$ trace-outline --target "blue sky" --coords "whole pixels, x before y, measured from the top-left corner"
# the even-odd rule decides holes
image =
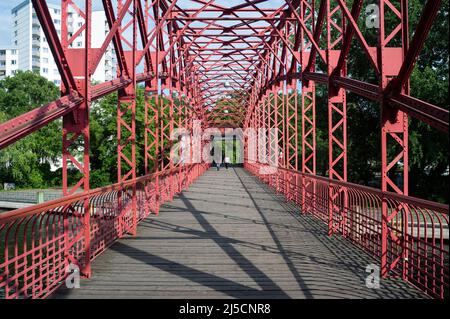
[[[11,30],[12,26],[11,13],[11,9],[24,1],[25,0],[2,0],[0,3],[0,46],[6,46],[11,45]],[[59,0],[47,0],[47,3],[56,3],[58,4],[62,2]],[[98,1],[100,3],[102,2],[98,0],[94,0],[94,3]]]
[[[9,0],[5,1],[1,1],[0,4],[0,22],[1,20],[0,27],[0,46],[10,45],[11,43],[10,35],[11,33],[11,8],[12,8],[23,1],[20,0]]]
[[[24,1],[25,0],[0,0],[0,46],[7,46],[11,45],[11,32],[12,24],[11,13],[11,9]],[[101,9],[101,0],[93,0],[94,5],[94,9]],[[46,0],[47,3],[53,3],[60,4],[62,0]],[[80,0],[75,0],[76,2]]]
[[[11,9],[19,4],[23,2],[23,0],[0,0],[0,46],[7,46],[11,45],[11,29],[12,25],[11,16]],[[279,7],[285,0],[271,0],[264,4],[260,6],[267,7]],[[227,6],[234,0],[216,0],[216,3]],[[101,0],[93,0],[94,10],[101,8]],[[60,0],[47,0],[47,3],[60,3]],[[240,0],[235,2],[241,2]]]
[[[11,16],[11,9],[24,1],[22,0],[7,0],[5,1],[0,1],[0,46],[6,46],[11,45],[11,29],[12,25]],[[53,1],[48,1],[48,3],[58,3],[58,1],[51,0]]]

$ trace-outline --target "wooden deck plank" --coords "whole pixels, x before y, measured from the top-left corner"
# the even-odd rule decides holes
[[[57,298],[422,298],[423,294],[399,280],[391,279],[382,281],[380,289],[370,289],[365,286],[366,266],[374,261],[362,251],[338,236],[331,238],[327,237],[325,225],[311,217],[298,214],[295,208],[287,204],[258,180],[240,168],[218,171],[210,170],[187,190],[162,207],[159,216],[151,216],[139,224],[137,237],[122,238],[93,262],[93,278],[82,281],[80,290],[62,288],[52,297]]]

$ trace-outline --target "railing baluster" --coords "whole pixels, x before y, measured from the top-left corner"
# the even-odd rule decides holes
[[[345,238],[379,260],[382,278],[397,276],[411,283],[431,296],[443,299],[449,288],[448,264],[449,248],[444,244],[448,239],[449,206],[394,193],[386,192],[372,188],[282,168],[277,168],[275,175],[269,175],[268,183],[276,192],[280,192],[280,182],[285,188],[286,198],[297,204],[302,213],[309,213],[326,224],[326,230],[330,235],[339,232]],[[268,176],[259,174],[267,165],[245,162],[243,168],[264,181]],[[297,186],[294,187],[295,195],[289,195],[290,181],[293,177]],[[335,197],[331,194],[340,195]]]

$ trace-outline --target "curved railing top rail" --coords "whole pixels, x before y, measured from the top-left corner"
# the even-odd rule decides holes
[[[18,209],[0,214],[0,224],[8,223],[14,220],[40,213],[45,210],[48,210],[66,205],[77,201],[107,192],[120,190],[131,185],[158,177],[163,177],[171,174],[179,170],[178,166],[177,168],[170,169],[142,176],[135,179],[124,182],[117,183],[107,186],[94,189],[84,192],[74,194],[28,207]]]
[[[299,174],[303,176],[333,184],[352,188],[361,190],[382,197],[387,197],[401,201],[410,204],[415,205],[419,205],[423,207],[435,210],[445,214],[449,214],[449,205],[444,204],[431,201],[415,197],[382,190],[371,187],[343,181],[335,180],[322,176],[305,173],[291,169],[283,168],[279,167],[275,167],[267,165],[268,167],[272,167],[282,171]]]
[[[309,214],[325,223],[328,236],[339,234],[379,261],[381,278],[395,277],[400,278],[433,297],[438,298],[448,298],[449,287],[448,266],[448,227],[449,219],[448,206],[416,198],[383,191],[365,186],[333,180],[325,177],[302,173],[295,170],[281,168],[263,173],[264,164],[246,162],[246,168],[253,174],[269,185],[273,190],[298,206],[298,212],[304,215]]]

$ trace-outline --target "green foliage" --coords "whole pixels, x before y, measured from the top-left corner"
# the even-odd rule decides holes
[[[61,170],[51,173],[50,162],[59,160],[61,155],[61,121],[56,121],[5,149],[0,151],[0,182],[16,182],[19,187],[44,187],[61,185]],[[444,176],[448,168],[448,136],[415,119],[411,119],[409,135],[410,175],[410,195],[444,202],[448,202],[448,176]],[[348,135],[348,179],[352,182],[379,187],[380,157],[380,105],[351,93],[347,93]],[[425,44],[411,77],[411,95],[439,106],[448,108],[448,0],[444,0],[442,7]],[[91,167],[91,187],[103,186],[117,181],[117,95],[115,92],[93,103],[91,109],[90,127],[91,141],[90,153]],[[15,76],[0,81],[0,123],[12,118],[57,98],[59,93],[58,88],[52,83],[32,72],[20,72]],[[326,176],[328,167],[328,133],[327,86],[318,84],[316,90],[317,120],[317,173]],[[348,71],[350,77],[372,83],[377,83],[377,79],[358,41],[354,38],[349,56]],[[142,176],[144,168],[144,93],[142,87],[138,87],[136,109],[136,160],[137,174]],[[412,35],[422,12],[424,1],[409,1],[409,11],[410,33]],[[364,30],[364,19],[359,19],[358,22],[370,47],[377,45],[377,30]],[[167,106],[160,115],[160,123],[151,123],[149,129],[153,131],[158,127],[165,127],[170,118]],[[68,183],[75,183],[80,174],[73,172]],[[318,59],[318,70],[326,71]],[[129,122],[131,114],[127,114],[124,120]],[[231,118],[231,114],[225,114],[223,120]],[[398,19],[388,15],[387,21]],[[174,121],[178,122],[178,116],[175,110]],[[166,140],[162,148],[170,146]],[[180,102],[174,102],[177,109]],[[167,103],[167,99],[163,98],[163,103]],[[326,39],[326,33],[321,39]],[[125,150],[129,156],[129,150]],[[155,150],[149,152],[154,154]]]
[[[243,159],[238,157],[240,156],[239,151],[239,150],[242,146],[241,145],[241,141],[237,139],[229,140],[224,140],[217,140],[213,142],[213,145],[214,151],[218,151],[222,153],[222,161],[224,161],[225,156],[230,156],[230,163],[233,164],[239,164],[241,163]],[[238,161],[240,160],[241,162]]]
[[[410,119],[410,193],[415,196],[448,203],[449,182],[448,175],[448,156],[449,136],[416,119]],[[448,12],[449,0],[444,0],[440,10],[423,48],[411,77],[411,95],[423,100],[447,109],[449,105],[448,93],[449,79],[449,60],[448,41],[449,29]],[[418,1],[409,1],[410,9],[410,27],[415,27],[418,22],[423,4]]]
[[[410,178],[409,191],[410,195],[437,201],[448,202],[449,183],[448,178],[448,150],[449,140],[447,135],[416,119],[410,119],[409,144]],[[377,187],[381,186],[379,173],[381,169],[380,108],[379,104],[360,97],[355,94],[347,93],[348,139],[348,177],[349,181]],[[449,104],[448,97],[448,61],[448,0],[444,0],[411,77],[410,86],[410,95],[447,109]],[[328,164],[327,87],[323,85],[317,85],[316,89],[317,159],[317,173],[323,175],[327,175]],[[354,39],[350,51],[348,65],[348,73],[353,78],[372,83],[378,83],[373,70],[358,41]],[[409,13],[410,35],[412,36],[420,18],[425,1],[409,1]],[[373,30],[365,30],[364,23],[364,19],[359,19],[360,29],[365,31],[364,35],[370,46],[376,46],[377,40],[377,33]],[[399,21],[396,17],[388,16],[386,21]]]
[[[61,150],[61,121],[56,121],[36,132],[0,151],[0,182],[15,182],[18,187],[36,188],[53,186],[51,179],[53,174],[50,170],[50,163],[58,160]],[[59,94],[58,88],[51,82],[33,72],[19,72],[15,77],[8,77],[0,81],[0,123],[27,112],[41,105],[45,104],[58,98]]]
[[[91,179],[90,183],[92,188],[106,185],[117,182],[117,117],[118,97],[117,93],[113,93],[92,104],[90,123],[90,130],[91,144],[90,151],[91,171],[90,175]],[[138,176],[144,174],[144,124],[145,120],[144,103],[144,89],[138,86],[137,90],[136,113],[136,149],[136,167]],[[124,122],[131,123],[131,111],[124,116]],[[126,149],[124,153],[131,158],[131,153],[130,149]]]

